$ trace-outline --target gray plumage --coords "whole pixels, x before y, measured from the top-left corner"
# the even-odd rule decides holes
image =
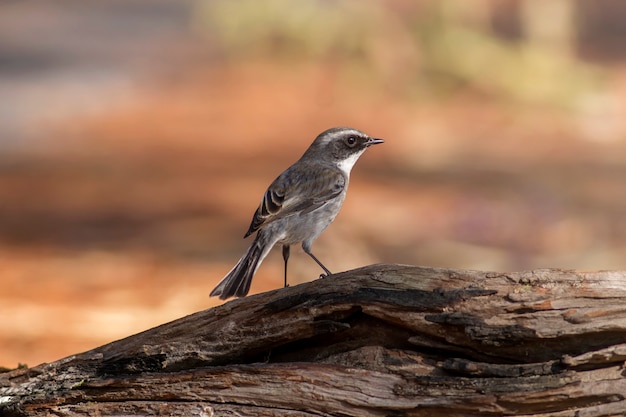
[[[303,250],[317,262],[327,275],[332,274],[311,252],[312,243],[328,226],[338,214],[345,198],[351,169],[362,153],[371,145],[384,142],[380,139],[375,139],[356,129],[341,127],[327,130],[318,136],[299,160],[277,177],[267,189],[247,231],[245,237],[257,232],[253,243],[235,266],[218,284],[210,295],[225,299],[233,296],[240,297],[247,295],[254,274],[273,246],[278,243],[283,244],[283,256],[285,264],[284,277],[286,286],[287,274],[287,263],[290,245],[301,242]]]

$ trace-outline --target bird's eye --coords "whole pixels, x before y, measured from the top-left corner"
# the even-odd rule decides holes
[[[345,141],[347,145],[351,147],[355,145],[357,143],[357,139],[355,137],[351,136],[349,136]]]

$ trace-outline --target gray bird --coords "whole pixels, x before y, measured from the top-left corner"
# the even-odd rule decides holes
[[[322,132],[313,142],[300,159],[276,178],[266,191],[244,238],[257,231],[256,236],[250,247],[233,268],[218,284],[209,295],[225,299],[232,297],[243,297],[248,294],[253,276],[263,260],[275,244],[282,244],[285,286],[287,286],[287,264],[290,252],[290,245],[302,242],[302,248],[324,271],[327,276],[332,274],[311,251],[312,243],[328,226],[335,218],[340,210],[346,195],[351,169],[362,154],[369,146],[385,142],[381,139],[373,138],[358,130],[347,127],[337,127]]]

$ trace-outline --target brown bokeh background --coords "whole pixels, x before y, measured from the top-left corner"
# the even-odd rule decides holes
[[[593,269],[626,269],[626,25],[626,6],[620,1],[451,0],[319,1],[315,2],[222,0],[205,1],[75,0],[54,3],[42,1],[0,3],[0,364],[7,367],[53,361],[217,304],[208,294],[248,246],[242,237],[267,185],[287,166],[296,160],[320,131],[345,124],[386,139],[386,144],[368,150],[355,167],[347,200],[337,220],[317,241],[313,250],[333,272],[381,262],[503,271],[551,267]],[[282,286],[282,257],[275,250],[261,267],[252,286],[252,294]],[[320,269],[298,249],[290,262],[291,285],[317,278]]]

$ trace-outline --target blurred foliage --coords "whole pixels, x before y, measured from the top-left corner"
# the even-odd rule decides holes
[[[471,88],[508,100],[564,106],[577,102],[582,97],[598,88],[601,79],[600,70],[582,62],[572,55],[569,47],[562,45],[557,49],[551,44],[524,38],[514,41],[506,40],[496,36],[489,31],[489,26],[484,20],[484,13],[476,13],[475,2],[444,1],[431,8],[415,27],[416,38],[424,55],[425,66],[423,71],[437,74],[442,79],[457,86]],[[543,17],[526,13],[525,19],[539,19]],[[526,26],[533,26],[534,22],[526,21]]]
[[[210,2],[202,1],[197,4],[194,15],[194,27],[209,39],[217,42],[228,58],[239,60],[258,58],[329,63],[407,96],[444,96],[468,89],[506,102],[549,105],[563,107],[577,105],[581,98],[599,88],[602,77],[600,70],[578,60],[569,49],[555,50],[554,45],[527,36],[512,40],[497,36],[492,32],[489,14],[495,3],[484,0],[468,2],[461,0],[394,2],[347,0],[342,1],[322,0],[299,2],[287,0],[216,0]],[[551,18],[540,13],[521,13],[520,18],[526,20]],[[532,28],[536,22],[530,21],[526,26]],[[574,42],[573,35],[563,43]]]
[[[226,48],[227,53],[234,56],[264,55],[268,54],[276,56],[283,55],[294,56],[347,58],[352,59],[362,57],[367,54],[374,35],[370,28],[383,26],[392,17],[380,3],[374,2],[343,1],[339,2],[328,1],[293,2],[282,0],[269,0],[261,2],[245,0],[219,1],[199,2],[196,11],[196,27],[202,29],[211,28]]]

